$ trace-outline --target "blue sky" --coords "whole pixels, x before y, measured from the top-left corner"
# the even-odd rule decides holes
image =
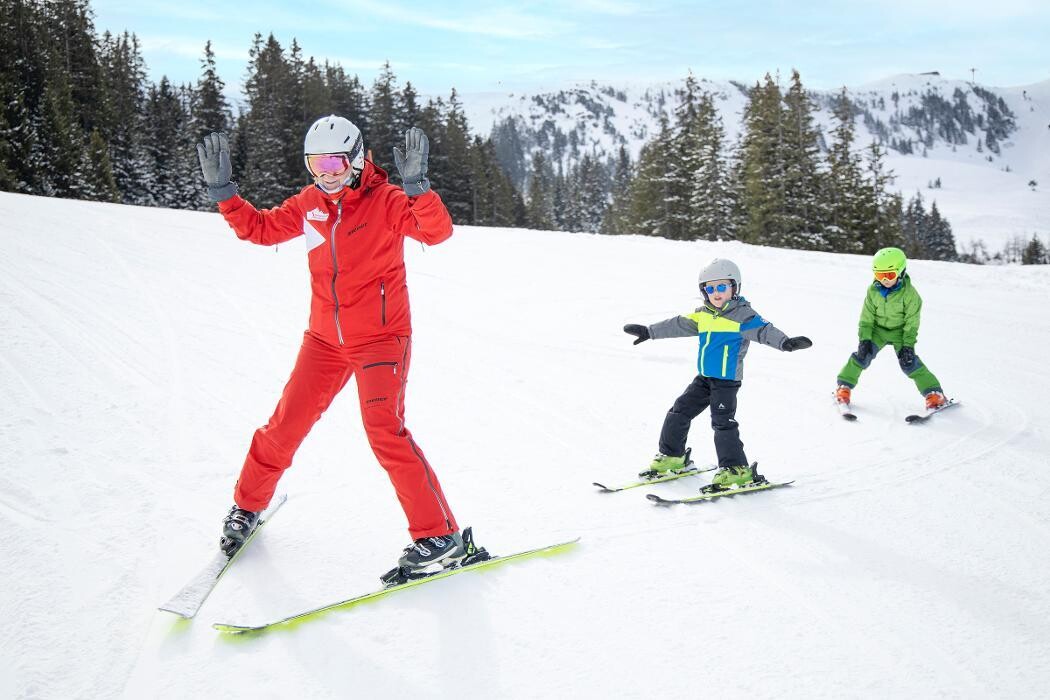
[[[406,2],[402,0],[274,2],[94,0],[96,30],[131,31],[139,36],[152,79],[165,75],[177,82],[196,81],[205,40],[212,40],[221,74],[231,91],[239,91],[253,34],[274,34],[285,48],[296,38],[307,56],[339,62],[369,85],[384,61],[389,60],[401,84],[408,79],[424,94],[446,94],[452,86],[463,92],[548,89],[590,79],[613,83],[679,80],[691,69],[698,77],[754,82],[768,71],[799,69],[806,87],[825,89],[858,84],[899,73],[938,70],[947,78],[969,79],[975,67],[977,82],[995,86],[1018,86],[1050,79],[1050,3],[1022,0],[936,2],[924,0],[714,2],[683,2],[672,0],[564,0],[560,2]]]

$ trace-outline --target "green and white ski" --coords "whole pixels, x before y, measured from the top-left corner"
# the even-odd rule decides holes
[[[288,496],[283,494],[271,502],[270,506],[261,514],[257,526],[241,546],[231,554],[221,552],[217,553],[209,564],[167,602],[158,608],[160,610],[173,613],[187,619],[194,617],[222,576],[236,558],[284,503]]]
[[[479,555],[487,558],[479,558],[472,562],[419,578],[410,579],[405,582],[310,610],[267,623],[256,625],[246,625],[222,623],[213,623],[213,628],[221,632],[238,634],[258,632],[307,620],[329,611],[341,608],[348,608],[363,602],[380,598],[393,593],[461,573],[472,571],[496,565],[513,560],[549,554],[565,549],[577,543],[580,537],[568,541],[501,556],[489,556],[483,548],[477,550]],[[468,533],[464,530],[465,540]]]
[[[640,478],[637,480],[613,487],[606,486],[598,482],[592,483],[603,491],[601,492],[611,493],[653,484],[666,482],[692,476],[717,469],[717,465],[707,465],[702,467],[691,467],[684,470],[650,478]]]
[[[683,503],[692,503],[711,500],[725,496],[732,496],[744,493],[748,493],[776,488],[789,485],[794,483],[793,480],[788,482],[755,484],[746,486],[717,491],[703,492],[695,496],[679,499],[666,499],[654,494],[647,494],[646,498],[659,505],[669,505]]]

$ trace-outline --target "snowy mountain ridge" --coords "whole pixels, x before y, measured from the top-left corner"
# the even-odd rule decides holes
[[[994,88],[932,74],[901,74],[846,90],[856,109],[856,146],[858,151],[877,138],[889,148],[887,166],[898,175],[894,188],[909,196],[920,190],[927,200],[934,199],[953,225],[959,245],[980,238],[996,249],[1012,236],[1050,235],[1050,80],[1022,87]],[[586,151],[604,159],[612,158],[623,145],[635,160],[643,144],[657,133],[661,114],[672,119],[682,81],[620,87],[592,82],[553,92],[467,95],[462,96],[472,129],[494,136],[501,161],[519,185],[524,180],[531,152],[540,149],[567,167]],[[734,81],[715,81],[699,78],[700,88],[713,94],[725,126],[727,147],[739,139],[748,86]],[[834,121],[830,105],[840,91],[811,91],[816,126],[827,137]]]

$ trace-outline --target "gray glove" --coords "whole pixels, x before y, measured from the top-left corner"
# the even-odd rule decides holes
[[[393,150],[395,164],[402,179],[404,192],[411,197],[420,195],[430,190],[430,183],[426,175],[428,162],[429,146],[428,139],[421,129],[412,126],[405,133],[405,152],[396,147]]]
[[[232,170],[227,134],[213,132],[206,136],[196,147],[200,164],[209,194],[218,203],[229,199],[237,194],[237,185],[230,181]]]

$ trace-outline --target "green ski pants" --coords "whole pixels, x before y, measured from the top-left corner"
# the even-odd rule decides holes
[[[891,345],[896,353],[902,346],[902,329],[892,330],[884,329],[877,326],[873,329],[872,340],[876,347],[875,352],[862,363],[856,352],[852,353],[844,366],[838,374],[838,382],[851,388],[855,387],[863,370],[867,368],[876,355],[887,345]],[[909,378],[913,380],[919,392],[924,395],[932,390],[942,390],[937,378],[916,355],[913,362],[908,365],[901,363],[901,369]]]

